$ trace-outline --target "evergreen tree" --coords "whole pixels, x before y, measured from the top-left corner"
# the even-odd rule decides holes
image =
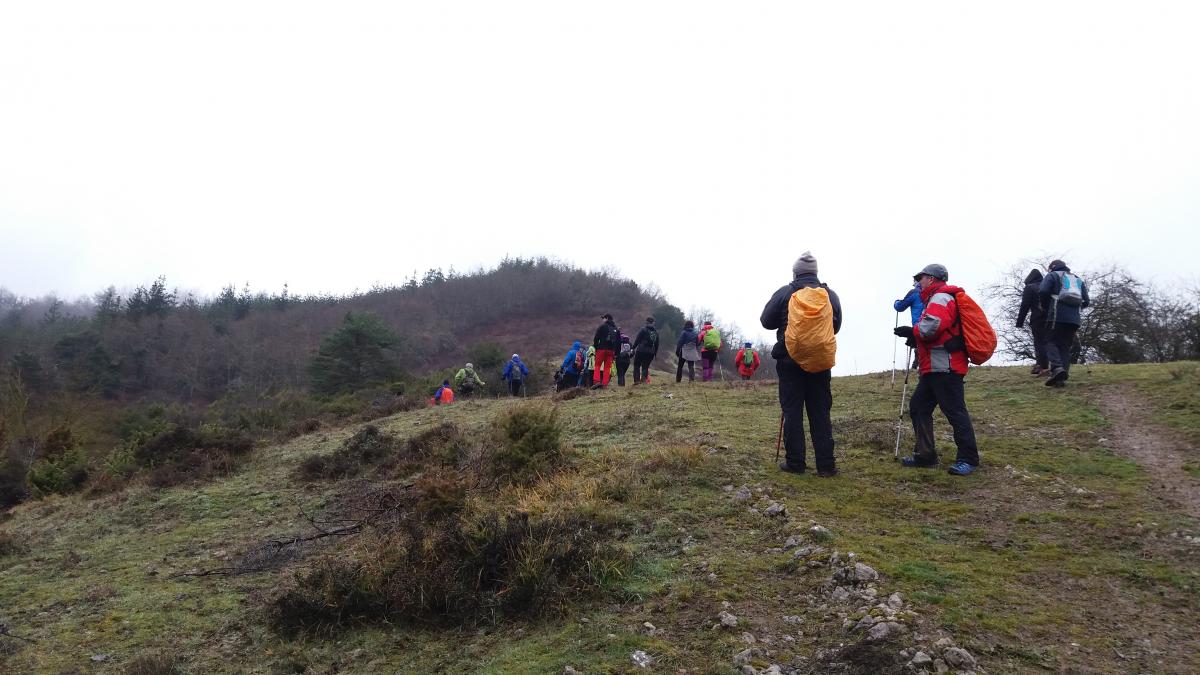
[[[310,362],[309,373],[314,392],[325,395],[334,395],[358,390],[370,385],[384,383],[396,378],[400,373],[396,353],[402,341],[376,315],[360,313],[348,313],[340,327],[324,339],[317,353]]]

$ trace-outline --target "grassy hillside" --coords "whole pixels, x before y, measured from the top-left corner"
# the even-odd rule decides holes
[[[632,563],[617,569],[605,586],[530,621],[519,617],[446,626],[406,617],[354,622],[329,632],[285,635],[268,627],[270,601],[323,559],[352,557],[364,534],[318,539],[274,570],[229,576],[171,576],[242,565],[264,541],[302,537],[348,498],[390,484],[411,485],[415,477],[387,462],[342,480],[305,481],[296,472],[307,456],[333,455],[358,428],[326,430],[256,452],[243,469],[216,483],[156,490],[140,485],[101,498],[57,497],[20,505],[0,527],[0,609],[0,670],[7,672],[338,672],[561,672],[568,664],[582,673],[643,672],[630,656],[645,651],[651,672],[730,673],[743,664],[762,670],[777,663],[783,672],[900,672],[918,650],[967,670],[960,647],[986,672],[1200,672],[1200,526],[1187,495],[1199,493],[1200,369],[1196,364],[1080,367],[1066,390],[1049,390],[1022,368],[980,368],[969,375],[967,394],[980,442],[984,470],[966,478],[900,468],[891,457],[900,384],[893,391],[888,374],[834,379],[838,478],[784,475],[772,468],[779,414],[772,383],[678,385],[662,374],[650,386],[607,391],[553,404],[565,433],[564,462],[531,483],[479,485],[460,517],[482,508],[525,513],[534,520],[565,512],[600,523]],[[519,402],[492,400],[400,413],[375,424],[405,439],[449,421],[468,438],[487,438],[495,420]],[[1141,439],[1179,460],[1175,474],[1127,458],[1126,439]],[[948,428],[940,417],[936,425],[945,463],[953,457]]]

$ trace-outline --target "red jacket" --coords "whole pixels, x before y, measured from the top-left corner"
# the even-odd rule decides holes
[[[961,335],[961,326],[957,323],[958,311],[954,296],[963,289],[938,280],[921,292],[921,299],[926,305],[914,329],[914,336],[917,347],[920,374],[953,372],[962,375],[967,374],[968,362],[965,350],[950,351],[945,348],[945,343],[953,337]]]
[[[753,356],[753,361],[751,365],[747,366],[744,362],[745,347],[737,351],[736,361],[740,375],[748,376],[752,376],[760,365],[760,359],[757,351],[752,350]]]

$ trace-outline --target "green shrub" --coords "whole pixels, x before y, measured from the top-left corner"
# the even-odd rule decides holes
[[[562,429],[557,419],[557,413],[555,408],[539,404],[525,404],[513,408],[498,418],[494,424],[499,446],[492,453],[493,467],[497,473],[516,481],[525,481],[553,467],[561,457],[561,445]]]
[[[60,426],[51,431],[39,446],[37,458],[29,469],[28,480],[37,495],[60,494],[67,494],[77,491],[87,480],[89,473],[86,458],[70,428],[66,426]]]
[[[375,464],[394,452],[399,445],[398,439],[394,436],[383,432],[375,425],[367,425],[350,437],[334,453],[327,455],[312,455],[303,460],[298,469],[299,476],[308,480],[341,478],[359,473],[365,465]]]

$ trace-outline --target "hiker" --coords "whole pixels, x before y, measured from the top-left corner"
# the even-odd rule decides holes
[[[634,357],[634,353],[629,337],[622,332],[620,335],[620,348],[615,358],[617,382],[618,386],[625,387],[625,376]]]
[[[692,320],[686,320],[677,341],[676,355],[678,359],[676,382],[681,383],[684,364],[687,363],[689,382],[694,382],[695,372],[695,362],[700,359],[699,344],[699,337]]]
[[[655,317],[646,317],[644,326],[640,329],[633,342],[634,360],[634,385],[649,383],[649,367],[658,353],[659,337],[655,325]]]
[[[759,323],[767,330],[776,330],[777,341],[770,352],[776,363],[780,404],[783,416],[781,425],[786,459],[777,466],[782,471],[799,474],[806,472],[806,449],[803,419],[807,412],[818,477],[837,476],[830,411],[832,406],[831,375],[836,349],[836,335],[842,323],[842,309],[837,294],[819,281],[817,261],[807,250],[792,265],[792,281],[777,290],[764,307]]]
[[[756,350],[754,350],[751,341],[744,342],[743,348],[738,351],[735,359],[737,364],[739,374],[742,380],[750,380],[753,376],[760,365],[760,358]]]
[[[1081,323],[1081,311],[1090,306],[1090,301],[1086,282],[1072,273],[1064,261],[1056,259],[1050,263],[1049,272],[1041,282],[1038,293],[1041,307],[1046,314],[1045,319],[1048,330],[1045,351],[1050,370],[1046,385],[1060,387],[1065,386],[1072,360],[1071,355],[1072,347]]]
[[[585,367],[581,374],[579,386],[590,388],[594,385],[594,379],[596,355],[596,350],[594,346],[589,346],[584,350],[585,358]]]
[[[449,380],[444,380],[441,386],[435,392],[431,400],[431,405],[441,405],[453,403],[455,399],[454,393],[450,386]]]
[[[916,326],[924,309],[924,304],[920,297],[920,287],[919,283],[914,283],[912,287],[905,296],[901,299],[894,301],[893,305],[895,312],[901,312],[908,308],[910,313],[911,325]]]
[[[1039,289],[1044,277],[1039,269],[1033,267],[1024,281],[1024,287],[1016,325],[1018,329],[1024,328],[1027,315],[1032,336],[1035,363],[1031,370],[1032,375],[1047,375],[1050,371],[1046,351],[1046,342],[1048,330],[1046,323],[1046,311],[1042,308],[1039,296]]]
[[[607,387],[610,381],[610,368],[620,347],[620,332],[611,314],[602,315],[603,322],[598,328],[594,336],[593,345],[595,349],[595,381],[594,388],[600,388]]]
[[[587,356],[579,341],[574,341],[572,346],[568,351],[559,369],[563,376],[559,380],[558,392],[570,388],[579,386],[582,374],[586,368]]]
[[[472,363],[466,363],[464,367],[458,371],[454,378],[455,387],[459,388],[461,395],[465,398],[470,398],[473,394],[476,388],[486,386],[486,384],[479,376],[475,370]]]
[[[508,387],[510,395],[515,397],[521,395],[525,380],[528,376],[529,370],[525,363],[522,362],[518,354],[513,354],[510,361],[506,365],[502,374],[502,378],[508,382]]]
[[[702,364],[702,382],[712,381],[714,365],[717,361],[722,344],[721,332],[713,326],[711,321],[705,321],[699,335],[699,341],[701,349],[700,353]]]
[[[902,459],[902,466],[916,468],[938,466],[932,414],[935,407],[940,407],[952,428],[957,451],[956,460],[947,471],[955,475],[969,475],[979,466],[979,455],[972,423],[964,400],[964,379],[969,365],[955,295],[963,289],[948,285],[948,271],[941,264],[929,264],[914,276],[921,288],[921,297],[925,307],[916,327],[900,326],[893,331],[899,337],[912,338],[916,344],[919,366],[919,380],[908,405],[915,436],[915,446],[913,455]]]

